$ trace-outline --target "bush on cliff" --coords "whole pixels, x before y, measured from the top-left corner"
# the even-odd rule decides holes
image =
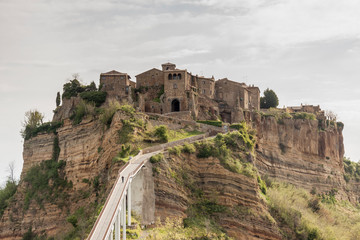
[[[4,188],[0,188],[0,218],[1,218],[5,210],[8,206],[11,201],[13,196],[15,193],[17,189],[17,185],[15,181],[8,180]]]
[[[90,103],[96,104],[94,105],[97,107],[98,107],[104,103],[106,99],[107,93],[102,91],[91,91],[87,92],[84,92],[80,93],[80,97],[84,100]]]
[[[168,142],[169,137],[168,133],[168,129],[167,126],[163,125],[162,125],[155,127],[154,134],[154,136],[158,138],[160,142],[164,142],[164,143]]]
[[[311,113],[301,112],[293,114],[293,118],[296,119],[301,119],[316,120],[316,115]]]

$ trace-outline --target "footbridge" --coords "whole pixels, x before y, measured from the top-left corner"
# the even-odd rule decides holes
[[[154,185],[152,177],[152,169],[149,160],[152,156],[162,152],[169,147],[171,147],[184,144],[186,142],[192,142],[201,140],[210,137],[208,133],[156,146],[142,150],[139,154],[127,162],[119,171],[117,178],[100,214],[99,215],[87,239],[90,240],[112,240],[115,235],[115,240],[126,239],[126,228],[131,226],[131,212],[133,208],[142,209],[142,220],[149,224],[155,220],[155,200]]]

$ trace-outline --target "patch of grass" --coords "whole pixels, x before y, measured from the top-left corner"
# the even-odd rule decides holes
[[[164,142],[165,143],[169,141],[168,129],[167,126],[163,125],[162,125],[155,127],[154,134],[154,136],[158,138],[160,142]]]
[[[128,120],[123,120],[123,119],[121,120],[123,125],[121,130],[118,131],[119,137],[119,141],[122,145],[123,144],[127,143],[131,141],[133,137],[134,127],[132,123]]]
[[[80,123],[82,123],[81,122],[85,116],[89,115],[96,116],[97,114],[95,107],[95,105],[91,103],[86,103],[85,101],[81,100],[77,106],[76,106],[74,114],[69,118],[73,121],[74,126]]]
[[[360,235],[360,209],[348,202],[343,201],[339,202],[322,202],[320,197],[311,195],[308,191],[299,188],[289,184],[273,182],[272,186],[268,188],[267,195],[271,212],[281,226],[285,226],[282,230],[285,239],[355,239],[359,239]],[[284,230],[291,229],[291,232]]]
[[[102,124],[103,124],[108,127],[110,126],[114,115],[121,107],[120,103],[118,101],[114,100],[110,100],[110,101],[106,107],[102,108],[102,113],[101,113],[99,118]]]
[[[187,138],[198,135],[203,134],[203,132],[195,130],[190,131],[186,131],[186,130],[181,129],[176,131],[173,130],[169,130],[168,136],[169,134],[168,142],[171,142]]]

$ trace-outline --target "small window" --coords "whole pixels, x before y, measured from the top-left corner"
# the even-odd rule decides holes
[[[176,89],[177,89],[177,84],[173,84],[173,88]]]
[[[206,91],[206,90],[204,88],[202,91],[204,95]]]
[[[203,81],[204,86],[205,85],[205,81]]]
[[[120,76],[120,79],[123,80],[125,79],[125,76]]]
[[[169,74],[168,76],[168,80],[172,80],[173,78],[172,79],[172,74]]]
[[[179,81],[181,78],[181,74],[179,72],[178,77]]]

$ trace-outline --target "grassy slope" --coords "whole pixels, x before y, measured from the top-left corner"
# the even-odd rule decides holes
[[[329,201],[332,197],[328,195],[313,195],[303,189],[299,189],[290,184],[280,183],[272,183],[267,192],[268,202],[272,213],[280,225],[284,239],[316,239],[360,239],[360,209],[346,201],[336,201],[333,197],[332,201]]]

